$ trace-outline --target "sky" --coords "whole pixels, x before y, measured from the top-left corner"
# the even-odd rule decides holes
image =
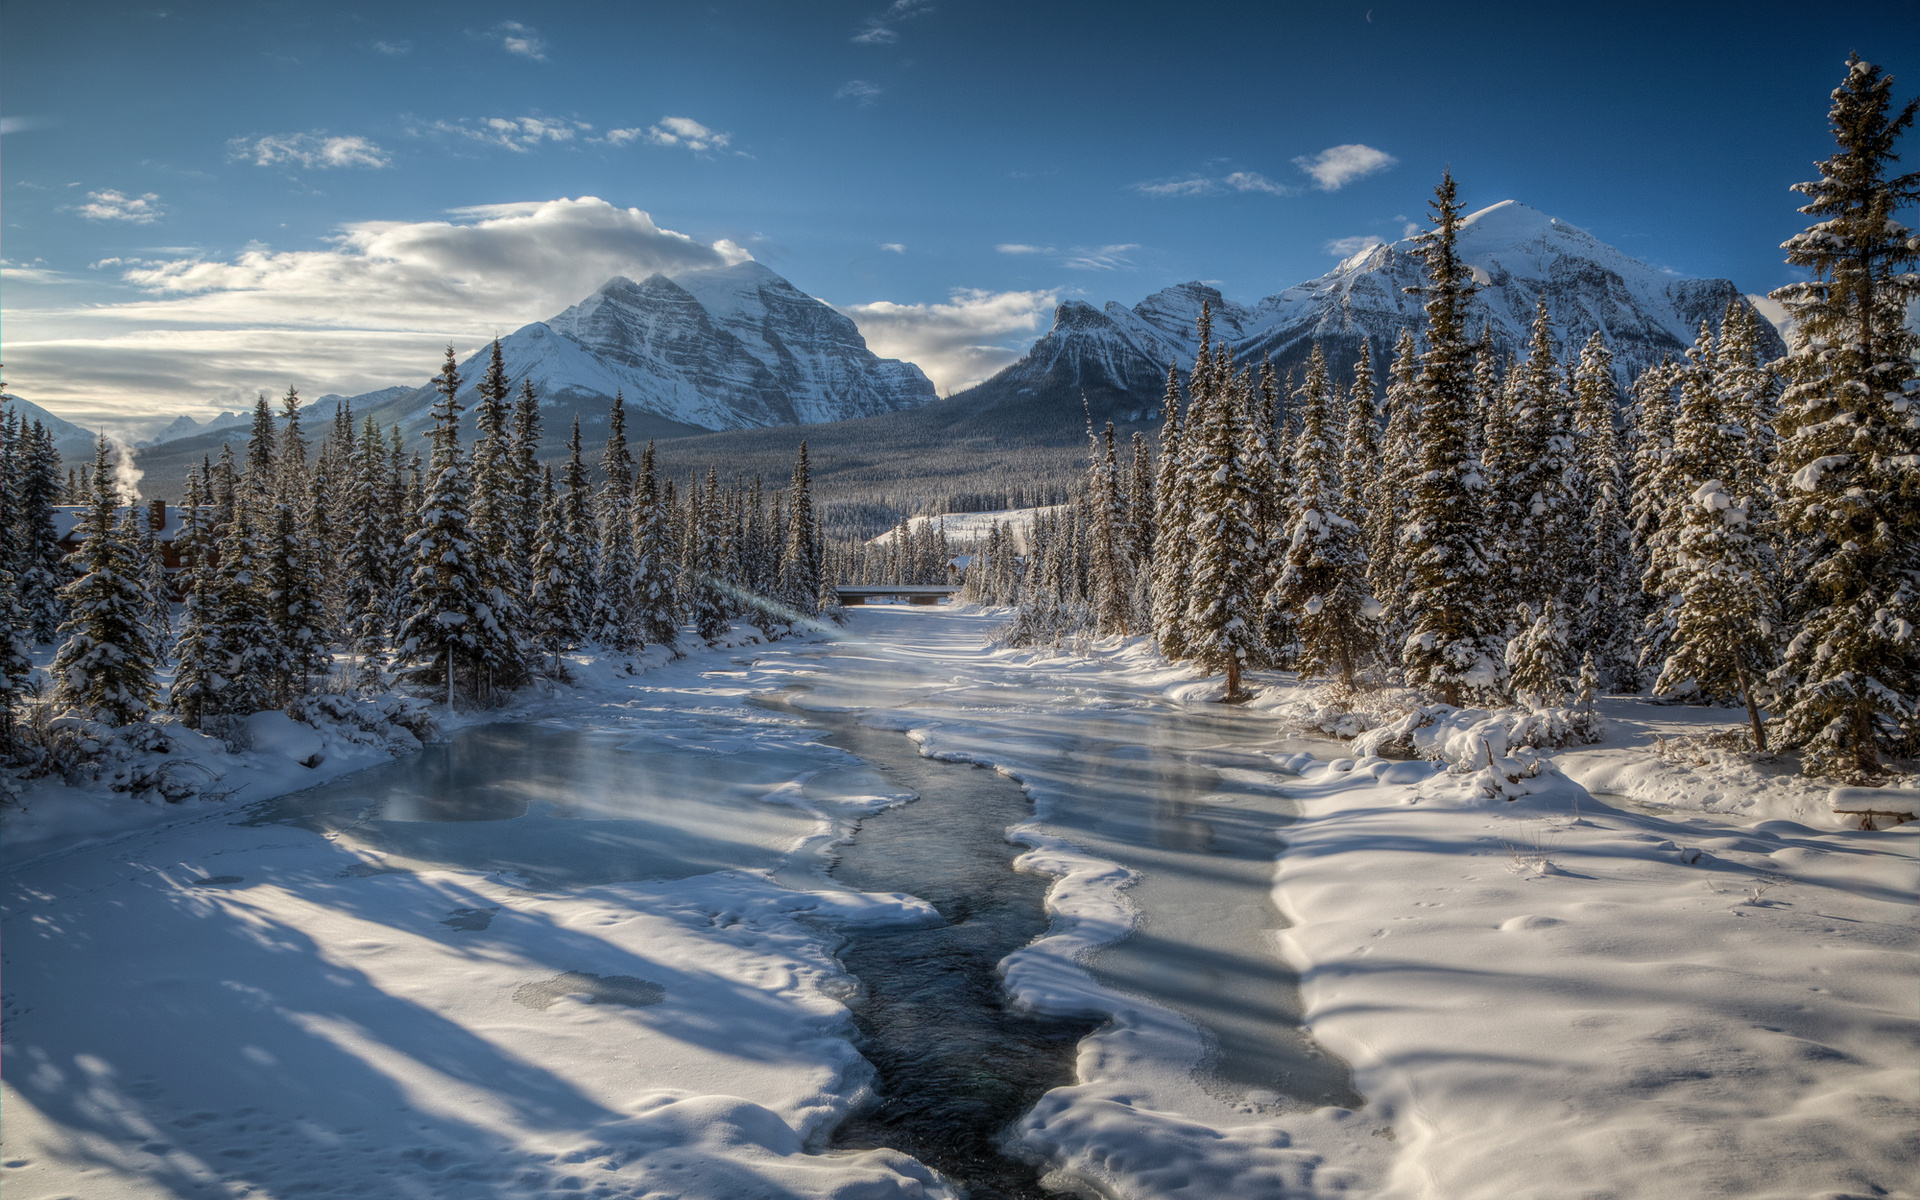
[[[580,300],[611,275],[684,271],[753,257],[854,318],[876,352],[917,361],[945,392],[988,375],[1045,332],[1061,299],[1132,303],[1164,286],[1199,278],[1246,304],[1322,273],[1368,240],[1404,237],[1450,167],[1469,209],[1515,198],[1678,275],[1730,278],[1751,294],[1794,280],[1778,244],[1805,224],[1788,189],[1832,149],[1824,112],[1851,50],[1889,69],[1901,100],[1920,90],[1920,19],[1909,6],[1856,0],[1809,17],[1805,4],[1433,5],[1399,1],[1150,4],[963,0],[671,3],[205,3],[0,1],[0,346],[9,390],[74,420],[123,427],[247,406],[257,391],[350,394],[431,377],[448,341],[462,353]]]

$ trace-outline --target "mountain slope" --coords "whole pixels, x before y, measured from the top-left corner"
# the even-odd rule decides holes
[[[1051,413],[1051,421],[1071,430],[1084,425],[1083,390],[1096,419],[1157,409],[1169,363],[1187,369],[1197,350],[1196,324],[1203,302],[1213,307],[1213,338],[1226,343],[1240,364],[1270,358],[1283,374],[1304,364],[1317,340],[1339,372],[1354,360],[1363,339],[1371,345],[1378,370],[1403,328],[1419,334],[1426,323],[1418,298],[1404,290],[1423,281],[1422,263],[1411,239],[1362,250],[1325,275],[1263,299],[1249,310],[1198,281],[1167,288],[1130,307],[1111,301],[1102,313],[1077,300],[1059,306],[1054,326],[1020,361],[954,399],[980,410],[1023,405]],[[1717,326],[1730,302],[1749,303],[1729,280],[1680,279],[1638,262],[1583,230],[1512,201],[1503,201],[1465,218],[1458,247],[1482,288],[1472,301],[1471,329],[1490,325],[1497,350],[1508,360],[1523,354],[1538,299],[1546,298],[1563,357],[1576,352],[1597,328],[1611,347],[1622,384],[1664,356],[1678,356],[1692,343],[1703,320]],[[1769,324],[1762,323],[1763,354],[1781,356],[1786,350]]]

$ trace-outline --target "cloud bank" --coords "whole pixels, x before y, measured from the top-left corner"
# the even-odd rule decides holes
[[[70,410],[130,419],[162,412],[221,410],[248,403],[257,390],[358,391],[429,377],[447,340],[469,349],[486,338],[555,314],[618,273],[634,277],[735,264],[751,255],[725,239],[708,245],[657,225],[645,211],[582,197],[456,210],[443,222],[356,222],[319,250],[250,249],[231,259],[188,257],[113,263],[130,297],[115,304],[34,304],[33,280],[7,269],[8,382],[23,396]]]
[[[834,306],[855,322],[870,348],[878,355],[916,362],[943,394],[977,384],[1020,357],[1047,320],[1059,297],[1052,291],[1016,291],[995,293],[974,289],[956,289],[948,304],[900,304],[888,301]],[[1021,343],[1018,349],[1001,344],[1011,340]]]

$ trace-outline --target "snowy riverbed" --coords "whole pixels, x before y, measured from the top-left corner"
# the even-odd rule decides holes
[[[1049,1092],[1013,1135],[1063,1186],[1126,1197],[1914,1196],[1916,1093],[1915,825],[1875,835],[1817,820],[1788,785],[1729,774],[1705,801],[1624,738],[1564,757],[1511,804],[1422,765],[1336,758],[1339,746],[1284,738],[1268,716],[1198,703],[1208,688],[1132,646],[1077,659],[983,649],[984,613],[893,607],[857,611],[840,639],[697,653],[634,678],[603,675],[511,715],[558,740],[544,768],[540,738],[489,752],[512,778],[475,788],[468,816],[418,807],[432,750],[266,805],[243,805],[312,772],[253,766],[256,790],[111,835],[93,805],[87,839],[60,833],[55,795],[7,831],[4,1187],[10,1197],[442,1196],[943,1197],[951,1188],[904,1154],[824,1150],[828,1130],[863,1097],[870,1075],[852,1040],[834,930],[938,919],[914,896],[852,893],[824,876],[828,850],[861,818],[904,798],[796,719],[746,703],[768,692],[912,735],[926,754],[992,765],[1027,788],[1035,814],[1012,831],[1024,869],[1051,875],[1052,930],[1003,964],[1013,995],[1036,1008],[1111,1018],[1080,1046],[1075,1084]],[[1665,808],[1608,807],[1595,792],[1665,788]]]

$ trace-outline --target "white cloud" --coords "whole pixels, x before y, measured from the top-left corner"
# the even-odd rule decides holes
[[[617,146],[636,139],[642,139],[653,145],[667,147],[682,146],[696,153],[729,147],[732,134],[713,130],[690,118],[668,116],[643,131],[626,129],[610,131],[607,140]]]
[[[576,120],[529,117],[515,118],[462,119],[456,122],[436,121],[428,125],[416,125],[412,132],[455,136],[524,154],[543,143],[571,141],[577,133],[590,131],[593,126]]]
[[[230,158],[254,161],[261,166],[287,164],[310,168],[364,167],[379,168],[391,166],[391,156],[378,145],[361,136],[327,136],[323,130],[314,132],[231,139],[228,143]]]
[[[405,40],[376,40],[370,43],[370,47],[376,52],[383,55],[396,57],[408,54],[412,48],[412,42]]]
[[[1402,234],[1402,238],[1411,238],[1416,236],[1424,231],[1423,226],[1415,222],[1409,221],[1405,221],[1403,225]]]
[[[1328,253],[1343,259],[1383,243],[1383,239],[1373,235],[1359,235],[1332,240],[1326,243],[1325,248]]]
[[[256,390],[359,390],[427,379],[448,340],[469,349],[496,333],[550,316],[587,295],[613,275],[642,276],[737,263],[751,257],[731,241],[704,244],[656,225],[646,212],[585,197],[458,209],[444,222],[369,221],[345,226],[329,247],[309,251],[253,247],[230,259],[187,257],[119,265],[120,278],[136,295],[116,303],[69,304],[50,293],[35,294],[8,269],[8,378],[22,395],[70,410],[121,412],[129,417],[247,404]]]
[[[885,251],[899,254],[903,254],[907,251],[905,245],[901,243],[881,243],[879,248]]]
[[[871,104],[875,98],[883,93],[883,89],[871,82],[855,79],[843,84],[834,94],[835,99],[851,99],[862,106]]]
[[[902,21],[934,11],[932,0],[894,0],[891,4],[878,15],[868,18],[864,29],[850,40],[857,44],[870,45],[885,45],[897,42],[900,35],[893,26]]]
[[[1021,356],[1058,300],[1058,293],[1046,291],[1000,292],[958,288],[948,304],[901,304],[885,301],[866,304],[834,306],[854,321],[871,349],[879,355],[916,362],[942,393],[959,390],[983,380]],[[1018,341],[1018,347],[1001,345],[1010,339]]]
[[[88,202],[77,207],[77,211],[85,218],[95,221],[122,221],[135,224],[152,224],[164,214],[164,208],[157,194],[149,192],[138,196],[129,196],[117,190],[109,189],[87,193]]]
[[[1317,155],[1294,158],[1293,163],[1313,178],[1320,189],[1330,191],[1337,190],[1348,183],[1394,166],[1398,160],[1383,151],[1361,144],[1347,144],[1327,148]]]
[[[998,244],[995,248],[998,253],[1012,255],[1051,254],[1055,252],[1052,246],[1045,247],[1029,244],[1005,243]]]
[[[1298,189],[1277,183],[1256,172],[1236,171],[1219,177],[1197,176],[1152,183],[1133,184],[1134,190],[1159,198],[1226,194],[1231,193],[1253,193],[1280,196],[1298,195]]]
[[[1108,245],[1092,249],[1084,248],[1073,248],[1070,256],[1063,260],[1063,265],[1071,269],[1086,270],[1114,270],[1132,267],[1132,260],[1127,256],[1127,252],[1140,249],[1139,244]]]
[[[546,44],[531,27],[516,21],[505,21],[494,27],[491,34],[506,52],[536,61],[546,61]]]

